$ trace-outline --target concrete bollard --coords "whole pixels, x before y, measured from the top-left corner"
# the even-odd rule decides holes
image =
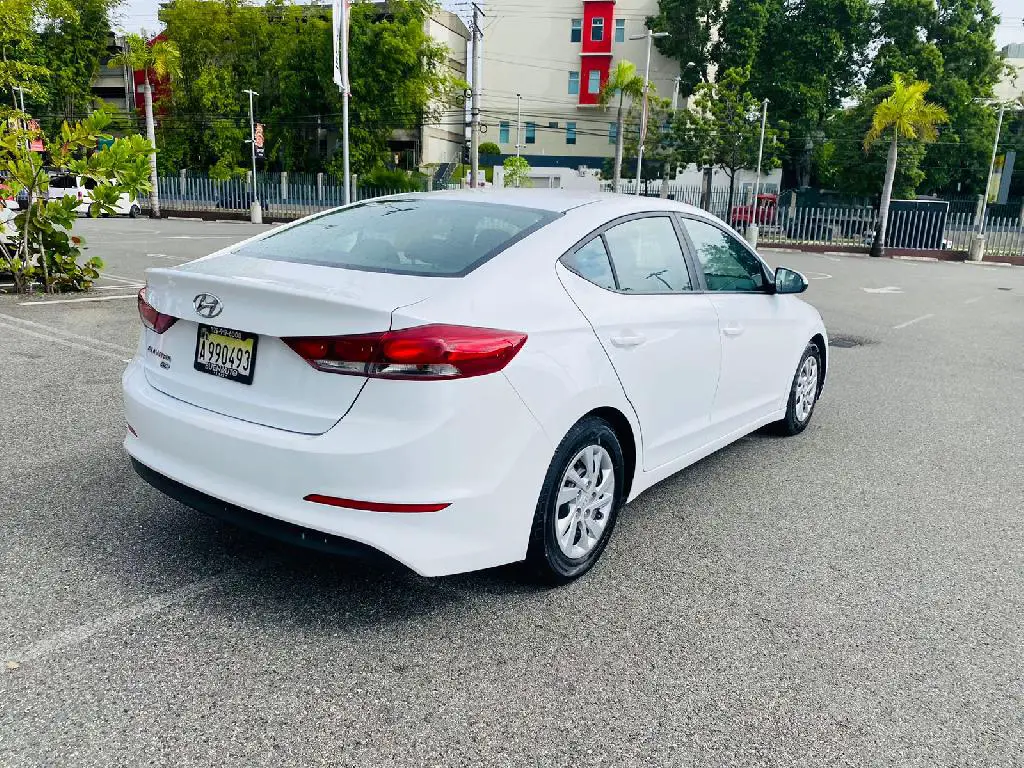
[[[262,209],[259,200],[254,200],[251,206],[250,213],[251,223],[256,224],[262,224]]]
[[[985,235],[981,234],[976,234],[971,240],[969,248],[968,257],[970,261],[978,262],[983,261],[985,249]]]
[[[752,223],[746,228],[745,238],[752,248],[756,249],[758,244],[759,228],[756,223]]]

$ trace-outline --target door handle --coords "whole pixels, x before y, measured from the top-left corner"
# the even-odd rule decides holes
[[[644,343],[647,339],[643,335],[637,334],[623,334],[625,335],[611,337],[610,340],[615,347],[626,348],[638,346]]]
[[[733,337],[741,335],[745,329],[741,326],[737,325],[733,325],[731,326],[726,326],[722,328],[722,333],[727,336]]]

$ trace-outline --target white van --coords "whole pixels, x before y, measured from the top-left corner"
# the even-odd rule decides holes
[[[92,179],[80,177],[68,174],[57,174],[51,177],[47,194],[47,200],[57,200],[67,196],[76,196],[80,203],[76,208],[76,212],[83,215],[89,215],[92,200],[90,192],[96,186],[96,182]],[[123,193],[114,208],[117,215],[126,215],[134,219],[141,214],[141,208],[137,200],[132,201],[127,193]]]

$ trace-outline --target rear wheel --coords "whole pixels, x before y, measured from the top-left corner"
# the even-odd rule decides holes
[[[779,433],[786,435],[796,435],[803,431],[810,421],[821,387],[821,353],[816,343],[811,342],[806,347],[799,363],[791,385],[785,418],[775,424]]]
[[[608,423],[598,417],[588,417],[573,427],[557,449],[545,479],[535,513],[527,556],[527,566],[537,578],[549,584],[564,584],[584,574],[600,557],[611,535],[623,499],[624,477],[624,461],[621,446],[616,434]]]
[[[141,208],[137,205],[132,205],[129,211],[129,217],[134,219],[138,217],[141,212]]]

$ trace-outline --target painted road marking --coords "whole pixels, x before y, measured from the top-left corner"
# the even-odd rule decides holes
[[[40,333],[46,333],[103,347],[122,353],[134,354],[135,349],[91,337],[77,334],[52,326],[0,313],[0,319],[9,323],[15,323],[35,329]]]
[[[23,306],[53,305],[79,303],[111,301],[122,299],[137,299],[136,295],[134,293],[126,295],[107,296],[70,299],[31,301],[18,303]]]
[[[897,325],[893,326],[894,329],[901,329],[909,326],[924,320],[931,318],[935,316],[934,314],[927,314],[922,316],[921,316]]]
[[[828,279],[832,279],[832,274],[810,271],[803,272],[804,276],[810,279],[823,280]]]
[[[224,585],[244,575],[250,575],[253,570],[243,571],[231,571],[186,585],[176,590],[151,597],[141,602],[111,613],[84,624],[53,634],[25,647],[3,654],[6,660],[18,663],[34,660],[71,648],[97,634],[159,612]]]
[[[879,294],[898,294],[903,292],[901,288],[894,286],[887,286],[880,288],[863,288],[862,290],[868,293]]]
[[[124,352],[116,354],[112,352],[92,346],[87,346],[74,341],[48,334],[40,333],[21,326],[0,322],[0,328],[3,328],[18,332],[24,335],[49,341],[75,349],[115,360],[119,362],[127,362],[123,356]]]
[[[99,276],[112,280],[112,281],[125,283],[133,285],[140,283],[139,279],[120,276],[105,272],[101,272]]]

